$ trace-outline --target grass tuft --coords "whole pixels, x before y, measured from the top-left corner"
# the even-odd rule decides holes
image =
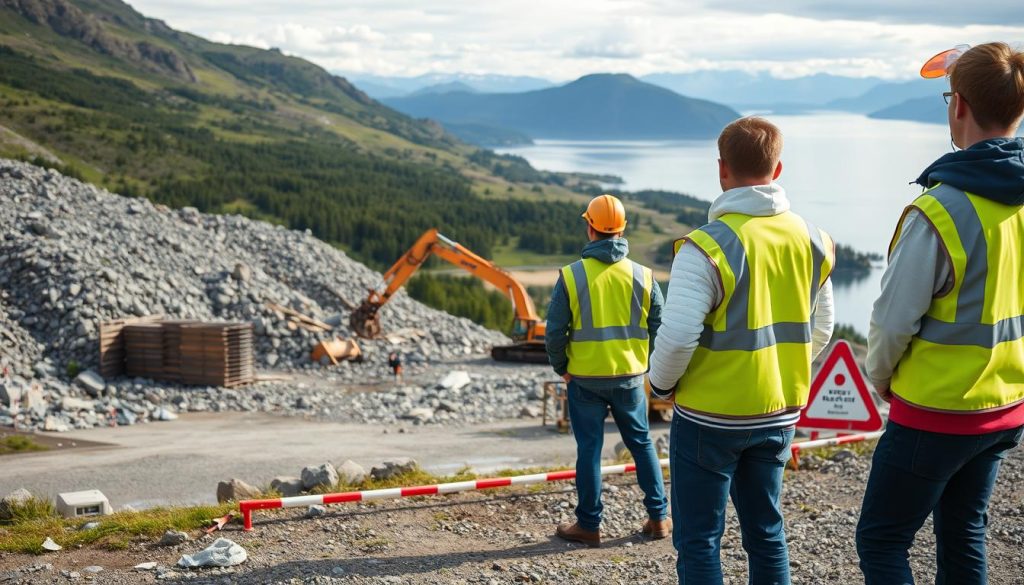
[[[24,452],[43,451],[48,450],[48,447],[37,443],[29,437],[21,435],[14,435],[3,438],[0,442],[0,455]]]

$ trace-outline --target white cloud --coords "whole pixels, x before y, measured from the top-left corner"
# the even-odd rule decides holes
[[[943,3],[928,3],[929,18],[914,20],[908,11],[878,0],[861,7],[830,3],[828,9],[804,10],[805,0],[787,0],[771,4],[777,13],[761,13],[763,4],[742,0],[728,0],[725,4],[703,0],[494,0],[472,4],[459,0],[433,0],[429,3],[395,0],[370,0],[285,2],[281,0],[222,0],[216,3],[193,0],[136,0],[135,7],[146,14],[167,20],[169,25],[219,41],[280,48],[287,53],[305,57],[332,70],[387,75],[414,75],[429,72],[493,73],[540,76],[565,81],[587,73],[614,70],[641,75],[658,71],[682,72],[703,69],[737,69],[769,72],[788,77],[824,72],[860,76],[911,77],[925,58],[954,44],[1004,40],[1024,44],[1024,19],[1004,16],[1012,3],[1002,0],[966,11]],[[962,24],[965,14],[975,16],[974,24]]]

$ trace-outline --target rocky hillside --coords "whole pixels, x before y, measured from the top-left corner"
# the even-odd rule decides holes
[[[321,368],[307,357],[314,344],[333,335],[351,336],[347,326],[348,314],[342,299],[358,305],[369,288],[380,285],[381,276],[309,234],[237,216],[205,215],[187,207],[176,211],[143,199],[119,196],[48,170],[0,158],[0,289],[0,369],[24,383],[34,379],[63,394],[79,392],[68,386],[70,372],[95,366],[98,359],[98,323],[104,320],[152,314],[178,318],[253,322],[257,368],[318,373]],[[426,363],[465,355],[486,353],[492,344],[509,342],[504,336],[420,304],[400,293],[382,312],[387,332],[400,334],[390,340],[361,341],[368,361],[344,368],[349,382],[383,373],[387,351],[399,349],[410,363]],[[280,304],[340,326],[330,333],[317,334],[303,329],[291,330],[282,314],[268,307],[268,303]]]

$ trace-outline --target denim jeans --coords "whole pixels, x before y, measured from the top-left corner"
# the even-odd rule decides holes
[[[577,443],[576,482],[578,501],[576,512],[578,524],[584,529],[594,531],[599,530],[603,507],[601,501],[601,455],[603,447],[605,421],[610,410],[624,443],[634,458],[638,483],[645,496],[643,502],[651,519],[660,520],[667,517],[667,501],[664,490],[663,477],[657,454],[649,434],[645,391],[643,385],[625,389],[592,390],[584,388],[574,380],[568,384],[568,407],[571,426]]]
[[[857,549],[866,584],[903,585],[915,583],[907,557],[915,535],[932,513],[936,543],[936,585],[971,585],[987,583],[985,535],[988,521],[987,508],[1001,462],[1008,451],[1020,443],[1024,427],[981,435],[951,435],[911,429],[890,421],[875,450],[856,535]]]
[[[790,581],[789,564],[780,499],[784,467],[790,456],[790,445],[795,432],[793,427],[758,430],[729,430],[700,425],[677,415],[673,419],[670,442],[673,543],[678,553],[676,568],[680,584],[717,585],[723,582],[720,555],[720,542],[724,531],[727,501],[731,498],[739,519],[743,547],[747,553],[749,562],[749,583],[789,585]]]

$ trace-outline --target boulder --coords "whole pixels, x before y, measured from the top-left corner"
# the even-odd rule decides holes
[[[345,485],[357,485],[364,481],[367,475],[366,470],[359,464],[351,460],[346,460],[337,470],[340,482]]]
[[[0,383],[0,406],[15,410],[21,402],[22,390],[19,386],[15,386],[13,383],[7,382],[9,383]]]
[[[373,467],[370,473],[371,477],[376,480],[388,480],[400,475],[410,473],[418,468],[418,463],[413,459],[408,459],[397,460],[384,462],[381,467]]]
[[[232,273],[234,280],[245,283],[250,282],[252,277],[252,269],[246,264],[237,262]]]
[[[217,500],[220,503],[231,501],[239,501],[249,499],[258,499],[261,495],[260,490],[253,486],[237,478],[232,479],[218,483],[216,492]]]
[[[307,519],[320,517],[326,514],[326,507],[321,505],[310,505],[305,515]]]
[[[15,508],[26,503],[32,499],[32,494],[23,487],[8,494],[0,500],[0,521],[10,521],[13,517],[13,512]]]
[[[75,379],[75,383],[82,387],[89,395],[95,398],[101,396],[106,386],[105,381],[99,374],[92,370],[87,370],[78,374]]]
[[[469,374],[465,371],[459,370],[455,370],[448,373],[438,384],[441,387],[450,390],[457,390],[469,384],[471,381]]]
[[[184,532],[181,531],[167,530],[160,539],[157,544],[159,546],[173,546],[181,544],[189,540],[188,535]]]
[[[418,407],[411,409],[404,414],[402,418],[416,421],[422,423],[430,421],[434,416],[434,409],[427,407]]]
[[[301,494],[303,490],[303,483],[301,478],[282,476],[271,479],[270,487],[285,497],[297,496]]]
[[[339,476],[332,463],[325,463],[319,466],[309,466],[304,468],[301,473],[302,486],[306,490],[311,490],[321,486],[331,488],[338,484]]]
[[[541,408],[534,404],[526,404],[520,411],[519,416],[523,418],[536,418],[541,416]]]

